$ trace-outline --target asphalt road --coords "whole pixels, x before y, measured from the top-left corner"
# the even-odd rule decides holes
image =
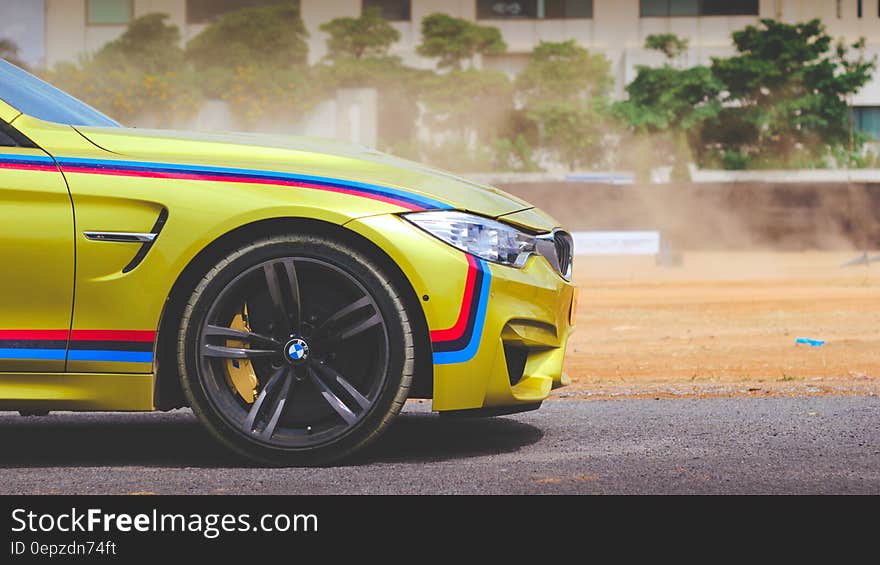
[[[880,396],[803,398],[576,401],[550,401],[538,412],[485,420],[449,420],[425,412],[425,405],[411,404],[383,439],[361,459],[341,467],[314,469],[269,469],[245,467],[214,444],[187,410],[161,414],[55,414],[42,418],[23,418],[11,413],[0,413],[0,493],[220,493],[285,494],[362,493],[542,493],[601,494],[628,493],[880,493]]]

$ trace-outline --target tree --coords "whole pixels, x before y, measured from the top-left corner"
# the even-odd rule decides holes
[[[0,41],[0,59],[4,59],[11,63],[24,69],[28,68],[26,64],[19,58],[19,54],[20,50],[17,44],[13,40],[2,38]]]
[[[572,170],[580,166],[598,166],[605,159],[604,141],[608,128],[613,78],[610,72],[610,61],[602,55],[594,55],[570,40],[563,42],[541,42],[534,50],[527,66],[517,79],[517,90],[527,117],[538,128],[541,146],[553,153]]]
[[[315,67],[317,81],[326,96],[333,96],[337,88],[375,88],[378,94],[378,138],[383,147],[408,145],[415,139],[417,118],[419,114],[417,85],[420,72],[403,65],[399,57],[387,55],[391,45],[400,39],[400,34],[382,15],[381,8],[366,9],[360,18],[337,18],[322,25],[320,29],[328,34],[328,55],[324,63]]]
[[[118,38],[105,44],[95,55],[95,63],[105,64],[109,67],[120,64],[130,64],[141,71],[149,73],[161,73],[180,70],[184,64],[183,51],[180,45],[181,35],[178,27],[164,22],[168,19],[168,14],[152,13],[139,17],[131,22],[124,33]]]
[[[473,172],[491,170],[493,158],[493,144],[505,122],[512,107],[512,87],[510,79],[503,72],[467,69],[426,75],[422,79],[420,100],[423,107],[422,121],[431,133],[429,143],[423,144],[424,157],[433,164],[440,167]]]
[[[64,62],[45,74],[50,81],[120,121],[169,127],[195,113],[200,105],[202,97],[197,79],[185,63],[180,45],[180,34],[177,27],[166,23],[167,14],[146,14],[132,21],[120,37],[106,44],[92,57],[83,57],[78,64]]]
[[[416,134],[416,126],[419,114],[418,98],[422,76],[430,72],[413,69],[405,66],[398,57],[386,56],[366,56],[359,59],[348,57],[337,58],[315,67],[315,79],[322,89],[325,96],[333,96],[338,88],[376,88],[378,95],[378,138],[383,147],[400,146],[412,143]]]
[[[421,25],[422,41],[417,47],[417,54],[430,58],[439,58],[438,67],[443,68],[461,69],[463,60],[471,60],[477,55],[492,55],[505,53],[507,47],[498,28],[490,26],[481,26],[466,20],[439,13],[434,13],[423,18]]]
[[[820,166],[829,155],[858,152],[862,141],[850,131],[848,99],[870,80],[876,62],[864,60],[863,55],[850,59],[850,49],[860,52],[864,46],[863,39],[849,46],[840,43],[832,49],[832,40],[819,20],[789,24],[763,18],[759,24],[734,33],[733,40],[738,54],[728,58],[713,58],[712,73],[723,83],[727,93],[722,99],[725,108],[712,128],[707,128],[703,146],[719,148],[722,162],[738,166]]]
[[[289,68],[306,65],[308,50],[306,41],[308,34],[297,7],[290,3],[274,5],[242,9],[229,13],[212,23],[187,44],[186,54],[199,70],[214,68],[231,69],[256,65],[278,69]]]
[[[328,48],[328,57],[332,59],[348,58],[359,59],[366,57],[377,57],[386,56],[391,45],[400,40],[400,32],[393,27],[388,21],[383,18],[381,8],[370,8],[365,10],[359,18],[346,17],[336,18],[321,25],[320,30],[328,34],[327,44]]]
[[[577,45],[573,39],[562,42],[541,42],[534,48],[527,66],[518,78],[518,89],[529,100],[545,100],[550,98],[571,99],[591,97],[609,97],[614,84],[614,79],[610,72],[610,61],[602,54],[592,54],[586,49]]]
[[[724,87],[708,67],[702,66],[680,69],[671,66],[669,45],[681,45],[687,42],[674,36],[650,36],[646,41],[646,48],[653,48],[667,54],[668,61],[661,67],[636,66],[636,77],[626,88],[628,99],[615,104],[613,110],[615,114],[635,136],[641,137],[640,145],[652,144],[655,151],[639,159],[654,155],[647,167],[665,164],[673,164],[673,180],[681,181],[689,180],[687,165],[691,158],[689,147],[699,145],[700,135],[706,122],[717,117],[722,108],[718,97]],[[647,165],[643,162],[633,165]]]
[[[309,68],[275,69],[266,66],[252,65],[240,65],[235,67],[233,79],[219,97],[228,103],[238,127],[248,131],[273,126],[281,120],[301,117],[313,109],[320,99],[320,93]]]
[[[512,106],[512,86],[506,74],[499,71],[468,70],[456,70],[442,74],[432,74],[424,79],[421,99],[425,105],[426,119],[433,131],[443,131],[455,135],[461,134],[474,136],[477,142],[489,143],[493,133],[504,119]]]
[[[679,57],[688,50],[689,40],[670,33],[665,34],[651,34],[646,37],[645,46],[646,49],[659,51],[665,55],[668,62],[671,62]]]

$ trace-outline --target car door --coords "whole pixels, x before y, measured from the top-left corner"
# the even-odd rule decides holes
[[[0,102],[0,373],[17,372],[63,372],[65,368],[74,289],[74,225],[72,204],[65,180],[54,161],[47,153],[33,145],[13,127],[15,112]]]

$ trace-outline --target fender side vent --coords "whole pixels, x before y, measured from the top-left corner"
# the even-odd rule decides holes
[[[140,249],[128,264],[123,268],[122,273],[128,273],[135,269],[145,258],[153,245],[154,245],[166,222],[169,214],[167,208],[163,208],[160,213],[153,227],[150,232],[156,236],[152,240],[141,245]]]

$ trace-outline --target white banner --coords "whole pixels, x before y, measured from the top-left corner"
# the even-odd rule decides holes
[[[574,255],[658,255],[660,250],[660,233],[656,231],[581,231],[572,233],[574,241]]]

